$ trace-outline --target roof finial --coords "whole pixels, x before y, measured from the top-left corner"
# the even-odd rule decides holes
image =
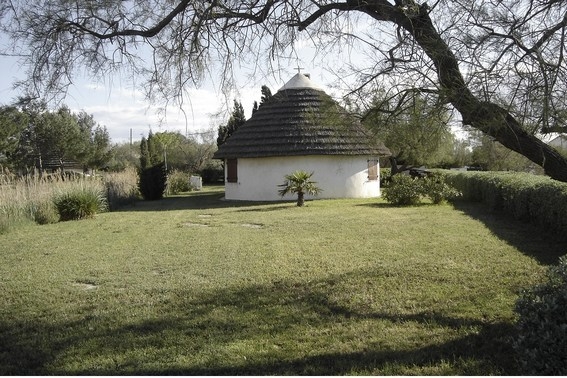
[[[301,69],[304,69],[298,65],[298,67],[296,68],[299,74],[300,72],[301,74]]]

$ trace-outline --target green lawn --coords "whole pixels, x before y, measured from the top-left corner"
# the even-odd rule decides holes
[[[291,203],[238,203],[221,201],[222,188],[214,187],[154,202],[141,202],[122,211],[101,214],[90,220],[17,228],[0,237],[0,375],[40,374],[156,374],[213,375],[234,374],[291,375],[384,374],[454,375],[517,374],[509,339],[513,336],[514,304],[520,289],[537,281],[548,264],[567,252],[567,245],[546,240],[528,226],[498,218],[471,204],[394,208],[379,200],[310,200],[303,209]]]

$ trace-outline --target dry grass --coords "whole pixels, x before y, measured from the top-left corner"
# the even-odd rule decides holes
[[[55,197],[87,187],[106,194],[110,209],[113,210],[125,204],[130,203],[137,198],[137,175],[134,169],[118,173],[111,173],[96,177],[80,176],[70,179],[57,174],[48,174],[40,175],[37,171],[29,175],[18,177],[3,169],[0,175],[0,234],[6,232],[10,229],[27,222],[43,223],[55,223],[58,219],[53,203]]]

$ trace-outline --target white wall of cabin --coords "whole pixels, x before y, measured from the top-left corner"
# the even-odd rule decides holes
[[[368,181],[368,159],[379,160],[375,157],[354,156],[311,155],[306,156],[251,158],[238,158],[237,163],[237,172],[238,182],[230,183],[226,181],[227,170],[225,165],[225,199],[230,200],[271,201],[296,199],[296,195],[289,195],[283,198],[278,194],[279,186],[284,183],[284,176],[298,170],[313,172],[312,180],[317,182],[317,186],[323,190],[316,198],[371,198],[380,196],[380,177],[376,180]],[[313,196],[306,196],[310,200]]]

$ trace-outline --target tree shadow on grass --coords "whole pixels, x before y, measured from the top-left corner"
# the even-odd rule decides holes
[[[462,201],[455,201],[453,205],[455,209],[470,217],[483,223],[495,235],[516,248],[523,253],[534,258],[539,262],[546,265],[557,264],[559,256],[567,254],[567,239],[562,239],[547,233],[534,225],[514,219],[506,214],[490,211],[481,204]]]
[[[0,320],[0,374],[5,375],[105,375],[126,374],[133,375],[289,375],[400,374],[415,368],[434,368],[450,364],[448,371],[432,371],[454,375],[517,374],[509,341],[514,332],[511,323],[447,315],[435,309],[423,309],[408,313],[379,312],[335,300],[336,284],[344,280],[378,279],[377,274],[361,271],[312,282],[281,281],[241,288],[224,288],[192,296],[189,291],[171,292],[154,307],[152,317],[130,321],[107,312],[70,321],[49,322],[48,316],[38,320],[24,318],[10,321]],[[388,334],[394,331],[413,342],[385,340],[380,333]],[[378,337],[367,333],[360,338],[357,328],[371,327]],[[234,350],[236,344],[244,347]],[[417,330],[426,334],[414,334]]]
[[[205,191],[196,191],[183,194],[164,197],[162,199],[150,201],[140,200],[130,205],[124,206],[115,210],[117,212],[134,212],[138,211],[142,212],[155,211],[190,210],[202,210],[222,208],[233,208],[256,207],[263,206],[269,204],[274,204],[275,202],[240,201],[224,200],[224,191]]]

